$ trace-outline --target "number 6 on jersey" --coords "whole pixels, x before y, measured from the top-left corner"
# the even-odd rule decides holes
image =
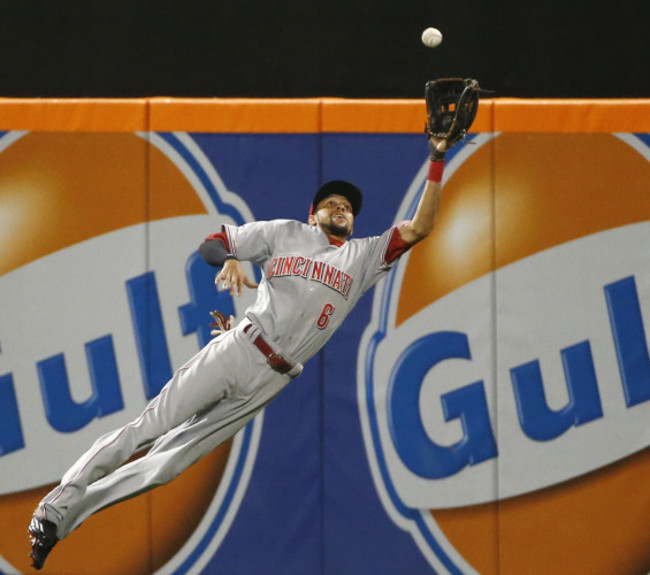
[[[330,317],[333,313],[335,309],[331,303],[326,303],[317,321],[317,325],[319,329],[325,329],[329,323]]]

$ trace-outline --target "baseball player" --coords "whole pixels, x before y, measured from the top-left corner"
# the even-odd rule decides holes
[[[257,297],[236,327],[219,314],[215,315],[222,332],[175,372],[172,378],[134,421],[99,438],[64,475],[60,483],[39,504],[29,525],[34,569],[41,569],[54,546],[96,511],[166,483],[235,434],[260,412],[290,381],[301,373],[303,364],[326,343],[362,295],[388,272],[400,256],[431,232],[438,210],[447,141],[429,137],[431,157],[428,179],[413,219],[388,228],[381,236],[349,240],[363,197],[356,185],[340,180],[328,182],[315,193],[307,224],[292,220],[259,221],[238,226],[224,225],[220,232],[208,237],[198,250],[206,262],[220,269],[214,281],[218,289],[229,289],[231,294],[242,294],[244,287],[257,288]],[[264,274],[259,286],[248,279],[239,261],[249,261],[261,267]],[[150,448],[144,456],[126,464],[131,456],[146,447]]]

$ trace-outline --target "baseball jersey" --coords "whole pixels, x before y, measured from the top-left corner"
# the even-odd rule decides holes
[[[386,274],[398,259],[411,245],[403,241],[396,226],[391,227],[380,236],[349,240],[339,244],[331,242],[329,237],[320,228],[292,220],[275,220],[248,223],[240,226],[223,225],[229,251],[238,259],[253,262],[263,269],[263,277],[259,285],[256,301],[247,309],[246,316],[261,327],[270,338],[289,356],[302,363],[314,355],[329,339],[363,294]]]

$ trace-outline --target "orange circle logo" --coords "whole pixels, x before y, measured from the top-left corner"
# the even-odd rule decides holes
[[[212,275],[202,277],[195,250],[200,240],[213,231],[214,215],[238,225],[253,218],[246,205],[223,185],[216,172],[187,135],[175,134],[7,132],[0,139],[0,208],[2,243],[0,290],[3,306],[0,328],[0,466],[3,479],[0,506],[5,523],[0,548],[0,571],[12,572],[29,570],[27,523],[34,508],[76,458],[101,434],[131,421],[171,376],[172,365],[180,365],[209,338],[208,294],[195,289],[197,282],[212,287]],[[91,517],[80,531],[72,533],[51,563],[62,572],[150,573],[164,566],[183,572],[201,565],[218,546],[238,504],[256,452],[261,423],[259,419],[170,484]],[[251,302],[236,302],[242,309]]]
[[[473,146],[462,146],[447,163],[439,221],[433,234],[398,264],[375,297],[373,322],[364,336],[359,364],[359,391],[365,443],[384,506],[395,523],[408,530],[437,573],[511,573],[646,572],[650,566],[643,520],[630,511],[650,501],[650,491],[638,489],[650,470],[647,423],[650,412],[650,364],[643,306],[650,294],[647,251],[640,248],[650,240],[650,198],[646,190],[650,175],[650,149],[634,135],[586,134],[509,134],[476,136]],[[411,187],[395,222],[413,213],[427,173],[425,165]]]

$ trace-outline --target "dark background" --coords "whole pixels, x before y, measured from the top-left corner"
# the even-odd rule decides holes
[[[646,0],[591,1],[581,0],[283,0],[148,0],[83,0],[0,0],[0,97],[135,97],[139,96],[204,97],[279,97],[420,98],[426,80],[444,76],[476,77],[498,97],[585,98],[650,97],[649,47],[650,2]],[[421,31],[430,25],[439,28],[445,37],[441,47],[427,50],[420,42]]]

